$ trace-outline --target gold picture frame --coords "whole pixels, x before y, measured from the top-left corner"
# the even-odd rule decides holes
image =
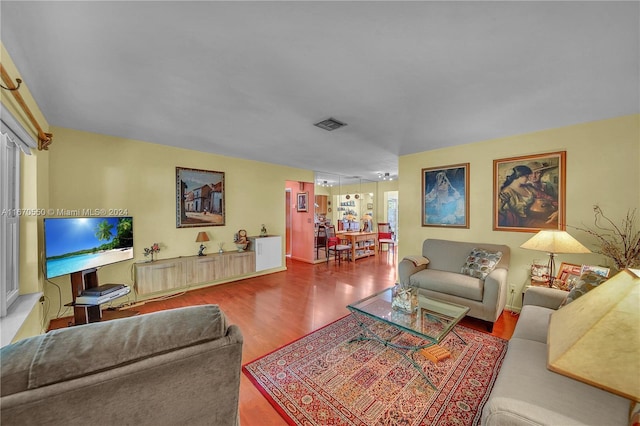
[[[493,208],[494,212],[493,229],[501,231],[536,232],[545,229],[565,230],[566,176],[566,151],[548,153],[493,160]]]
[[[225,172],[212,171],[180,167],[176,167],[176,228],[186,228],[208,226],[224,226],[226,218],[225,211]]]
[[[469,228],[469,162],[447,166],[422,169],[422,226],[461,228]]]

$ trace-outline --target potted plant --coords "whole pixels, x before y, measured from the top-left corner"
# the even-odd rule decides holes
[[[159,252],[160,250],[159,244],[154,242],[152,246],[148,248],[144,248],[144,256],[146,257],[150,255],[151,257],[151,262],[155,261],[154,260],[154,254]]]

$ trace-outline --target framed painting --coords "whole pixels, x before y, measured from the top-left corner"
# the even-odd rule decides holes
[[[302,193],[297,193],[297,211],[300,212],[307,212],[308,210],[308,192],[300,192]]]
[[[422,169],[422,226],[444,227],[469,228],[469,163],[465,163],[448,166]]]
[[[580,277],[581,273],[581,266],[573,264],[562,262],[558,271],[557,275],[557,279],[559,282],[559,288],[564,290],[568,290],[572,289],[577,281]]]
[[[532,262],[531,267],[531,279],[532,283],[534,283],[546,285],[549,277],[549,273],[548,260],[537,259]]]
[[[605,267],[589,265],[582,265],[580,271],[581,275],[588,272],[592,272],[605,278],[608,278],[610,271],[610,269]]]
[[[493,169],[493,189],[494,230],[525,232],[535,232],[545,229],[565,230],[566,151],[524,156],[494,160]]]
[[[176,167],[176,228],[183,228],[209,226],[221,226],[225,225],[225,172]]]

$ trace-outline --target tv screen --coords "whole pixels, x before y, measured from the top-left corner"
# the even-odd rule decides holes
[[[131,259],[134,257],[133,246],[133,224],[132,217],[74,217],[70,218],[44,218],[44,227],[46,275],[47,279]]]

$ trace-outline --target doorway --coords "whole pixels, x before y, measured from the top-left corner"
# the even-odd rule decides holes
[[[285,191],[285,225],[285,256],[291,258],[292,237],[292,229],[291,220],[292,222],[291,213],[291,191],[288,187]]]
[[[390,224],[391,229],[395,236],[396,242],[398,239],[398,191],[386,191],[384,194],[385,205],[385,209],[384,213],[386,221]]]

